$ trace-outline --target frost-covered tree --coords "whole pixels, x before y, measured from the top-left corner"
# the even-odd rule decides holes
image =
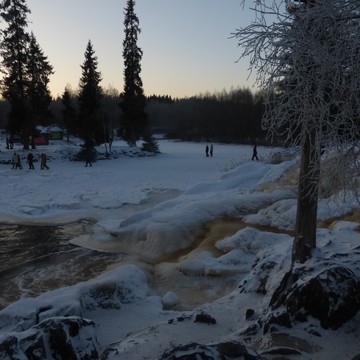
[[[135,0],[128,0],[125,10],[124,27],[125,37],[123,41],[124,76],[124,90],[122,96],[121,108],[122,110],[121,124],[122,136],[127,143],[132,146],[136,145],[136,141],[140,139],[145,133],[147,129],[147,115],[145,111],[146,99],[144,95],[142,79],[140,75],[141,71],[141,62],[143,53],[141,49],[137,44],[138,36],[141,31],[139,24],[139,20],[134,10]]]
[[[79,84],[80,88],[78,96],[79,112],[79,119],[78,128],[80,137],[84,140],[86,148],[91,148],[97,143],[101,143],[103,140],[103,132],[101,106],[101,101],[103,94],[102,88],[100,87],[101,77],[101,73],[97,70],[98,66],[98,61],[90,39],[87,44],[86,50],[84,55],[85,59],[81,66],[82,74]]]
[[[256,0],[254,7],[256,15],[255,20],[251,25],[237,30],[234,34],[243,50],[241,57],[250,56],[250,68],[257,71],[257,81],[265,96],[266,110],[262,126],[269,131],[269,136],[282,135],[288,145],[301,145],[301,153],[297,214],[293,252],[293,261],[304,262],[311,254],[311,249],[316,247],[317,208],[323,151],[332,149],[327,153],[333,156],[330,176],[337,181],[337,186],[356,192],[359,188],[359,158],[358,154],[360,102],[360,39],[358,35],[360,30],[360,2],[356,0],[324,0],[276,1]]]

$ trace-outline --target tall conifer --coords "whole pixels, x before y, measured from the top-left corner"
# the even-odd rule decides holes
[[[32,119],[36,124],[49,125],[49,120],[50,116],[48,111],[48,107],[52,100],[49,88],[48,87],[50,74],[53,74],[53,68],[49,63],[38,43],[33,33],[30,34],[28,67],[29,83],[27,90],[27,96],[29,100],[32,112]]]
[[[77,135],[77,128],[76,115],[76,111],[73,105],[71,92],[70,91],[68,87],[66,87],[62,96],[61,101],[63,106],[62,115],[64,124],[66,128],[67,137],[67,141],[69,141],[69,136],[72,135]]]
[[[26,30],[27,26],[27,15],[31,12],[26,4],[25,0],[4,0],[0,2],[0,16],[8,26],[2,31],[0,45],[0,52],[2,59],[2,70],[4,74],[1,89],[2,96],[10,103],[10,111],[8,115],[8,123],[7,127],[11,134],[21,134],[24,148],[28,148],[30,141],[34,139],[35,133],[35,126],[38,124],[44,124],[49,120],[48,106],[51,101],[50,91],[48,89],[49,77],[53,72],[52,68],[32,33],[30,36]]]
[[[146,99],[144,95],[142,79],[140,75],[141,71],[141,61],[143,53],[140,47],[137,46],[138,36],[141,31],[139,24],[139,20],[134,10],[135,0],[128,0],[124,15],[125,37],[123,43],[124,73],[124,90],[122,96],[122,101],[121,106],[123,114],[121,120],[122,135],[124,139],[131,146],[136,145],[136,141],[140,139],[145,134],[147,126],[147,115],[145,111]]]
[[[84,55],[85,57],[83,64],[81,65],[82,73],[80,81],[80,91],[78,96],[79,112],[79,135],[84,140],[86,149],[94,146],[95,143],[102,143],[104,136],[102,123],[101,104],[101,100],[103,93],[100,83],[102,79],[101,74],[97,69],[98,67],[98,61],[90,39],[87,44],[86,50]]]
[[[23,139],[26,143],[32,131],[30,124],[29,113],[29,103],[26,95],[26,91],[29,81],[27,69],[28,57],[28,46],[30,38],[26,31],[27,23],[27,15],[30,11],[27,6],[24,0],[3,0],[0,5],[1,17],[8,26],[2,32],[1,44],[0,44],[2,60],[2,70],[4,74],[1,91],[3,96],[9,103],[11,108],[8,117],[8,129],[13,136],[16,133],[23,135]]]

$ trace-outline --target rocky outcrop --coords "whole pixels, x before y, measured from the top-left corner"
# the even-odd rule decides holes
[[[360,281],[356,275],[348,268],[341,266],[333,266],[314,274],[304,268],[288,272],[275,292],[270,303],[271,310],[284,309],[285,314],[277,312],[276,316],[273,314],[269,317],[268,324],[281,322],[287,326],[293,321],[306,321],[309,315],[319,320],[322,327],[335,330],[339,328],[347,321],[354,317],[360,309]]]
[[[192,343],[175,347],[167,351],[161,356],[159,360],[195,360],[199,359],[208,360],[220,360],[224,359],[241,360],[261,360],[261,357],[256,352],[241,344],[236,342],[226,342],[222,343],[208,345]]]
[[[61,317],[47,319],[26,331],[15,333],[1,337],[0,346],[0,358],[5,360],[9,359],[24,359],[41,360],[45,359],[50,360],[54,359],[59,360],[90,360],[98,357],[98,346],[95,334],[95,327],[93,322],[88,320],[77,317]]]

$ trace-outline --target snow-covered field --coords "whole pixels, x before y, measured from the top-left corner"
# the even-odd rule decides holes
[[[261,336],[243,336],[243,331],[267,309],[271,295],[290,266],[292,239],[289,233],[294,227],[296,204],[296,188],[283,182],[282,175],[296,164],[296,159],[273,164],[268,161],[277,149],[258,147],[260,161],[251,161],[252,150],[250,146],[214,144],[214,157],[205,157],[205,143],[189,143],[159,140],[161,154],[157,156],[138,156],[121,142],[113,144],[114,157],[110,160],[99,160],[89,167],[82,163],[67,160],[80,147],[63,143],[56,143],[36,149],[34,155],[47,152],[50,170],[40,170],[39,162],[35,163],[35,170],[28,170],[25,161],[27,153],[17,148],[23,157],[23,170],[13,170],[11,165],[0,165],[0,223],[59,224],[92,217],[96,221],[90,232],[71,239],[73,244],[98,250],[131,254],[131,262],[112,267],[95,279],[45,293],[35,298],[23,298],[0,311],[0,340],[13,334],[24,337],[43,321],[60,317],[80,316],[93,322],[91,330],[78,340],[79,354],[90,344],[83,344],[83,338],[92,338],[99,355],[107,349],[102,359],[157,359],[168,349],[176,345],[194,342],[205,344],[229,340],[241,341],[267,359],[276,359],[265,352],[278,346],[299,349],[300,355],[288,355],[282,359],[352,359],[360,353],[360,335],[359,314],[336,331],[322,329],[315,318],[311,325],[320,336],[315,336],[303,324],[286,330],[281,340],[272,333]],[[318,246],[313,266],[338,254],[346,254],[354,272],[359,276],[358,257],[359,237],[358,224],[350,221],[339,221],[331,227],[318,230]],[[319,202],[319,219],[329,219],[351,212],[357,205],[350,199],[340,208],[330,198]],[[265,260],[276,264],[264,294],[254,290],[260,283],[255,265]],[[216,319],[216,325],[192,321],[194,314],[203,312]],[[212,239],[206,238],[204,226],[210,226],[220,219],[220,232]],[[222,235],[233,219],[241,220],[241,226],[231,234]],[[13,151],[3,149],[0,153],[0,160],[10,159]],[[189,309],[190,297],[199,298],[197,309]],[[255,311],[255,319],[245,319],[249,308]],[[236,285],[241,283],[247,290],[242,292]],[[16,358],[26,359],[24,354]],[[277,185],[268,186],[271,181]]]

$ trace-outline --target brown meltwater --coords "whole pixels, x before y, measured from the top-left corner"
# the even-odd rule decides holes
[[[219,257],[225,253],[216,248],[216,242],[225,238],[233,235],[238,231],[246,227],[252,227],[262,231],[291,234],[290,232],[280,230],[267,226],[254,225],[245,223],[242,219],[227,217],[223,217],[206,223],[197,236],[192,246],[178,251],[158,259],[157,264],[152,267],[152,285],[159,294],[163,295],[170,291],[176,294],[178,298],[178,305],[174,307],[179,310],[190,310],[202,304],[212,302],[224,296],[234,290],[241,279],[239,274],[235,273],[224,274],[217,276],[206,275],[200,274],[192,276],[181,271],[180,262],[198,252],[205,251],[211,253],[215,257]]]

